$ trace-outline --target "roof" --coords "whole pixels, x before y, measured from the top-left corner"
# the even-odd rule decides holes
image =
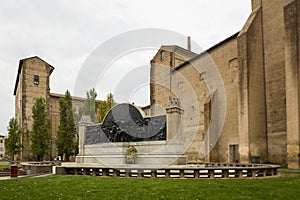
[[[239,34],[239,32],[236,33],[222,41],[209,48],[201,53],[190,59],[180,65],[176,68],[176,70],[180,68],[181,68],[187,64],[204,55],[208,52],[209,52],[217,48],[227,42],[235,38],[237,38],[237,37]]]
[[[192,57],[197,55],[197,53],[191,51],[176,45],[162,45],[161,48],[162,50],[166,50],[173,51],[177,53],[180,53],[178,52],[182,53],[192,56]]]
[[[62,94],[54,93],[50,93],[50,97],[61,98],[62,98],[66,95]],[[84,101],[87,99],[82,97],[71,96],[72,100]],[[95,100],[95,102],[99,102],[99,103],[103,101],[101,100]]]
[[[182,56],[183,56],[183,58],[187,60],[192,58],[198,55],[197,54],[197,53],[191,51],[183,48],[179,46],[175,45],[162,45],[160,48],[160,50],[165,50],[171,52],[173,52]],[[154,59],[157,55],[159,51],[158,51],[156,55],[155,54]]]
[[[12,94],[16,95],[16,91],[18,86],[20,75],[22,68],[23,62],[30,59],[36,58],[49,65],[51,69],[50,74],[52,73],[55,68],[51,65],[47,63],[47,62],[37,56],[32,56],[34,57],[30,57],[22,59],[19,62],[19,64],[17,76],[15,84],[14,93]]]

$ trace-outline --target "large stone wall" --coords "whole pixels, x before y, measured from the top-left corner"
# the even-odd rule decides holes
[[[300,168],[300,130],[299,123],[300,125],[299,112],[300,95],[299,88],[300,79],[299,77],[300,49],[299,50],[300,42],[300,34],[299,30],[300,24],[300,1],[298,0],[293,2],[286,6],[284,10],[286,38],[285,50],[286,80],[286,95],[287,117],[287,159],[288,167],[293,168]]]
[[[234,36],[225,41],[221,44],[216,46],[210,50],[208,52],[215,64],[220,73],[225,87],[226,95],[226,102],[222,102],[221,106],[226,106],[226,116],[224,126],[222,130],[221,135],[218,142],[216,146],[217,152],[214,153],[214,150],[212,153],[216,154],[211,161],[230,162],[230,145],[239,145],[238,122],[238,118],[237,101],[238,95],[237,91],[238,83],[238,71],[239,69],[237,61],[237,45],[236,34]],[[237,154],[234,160],[239,159]]]
[[[289,0],[282,0],[272,1],[262,0],[262,10],[263,18],[262,22],[263,28],[264,53],[265,65],[266,101],[267,117],[268,150],[269,162],[282,163],[286,163],[286,111],[285,76],[285,46],[284,17],[284,6],[291,1]]]

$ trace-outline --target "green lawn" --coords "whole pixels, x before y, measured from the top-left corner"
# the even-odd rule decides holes
[[[94,177],[90,176],[54,176],[34,178],[24,178],[4,180],[0,181],[0,186],[1,190],[0,199],[219,199],[288,199],[300,199],[300,174],[293,173],[279,178],[255,179],[163,179],[127,178]]]
[[[10,168],[11,164],[4,164],[0,162],[0,170],[6,168]],[[18,167],[22,167],[22,165],[20,164],[18,164]]]

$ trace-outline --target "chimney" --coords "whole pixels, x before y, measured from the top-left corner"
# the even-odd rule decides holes
[[[187,38],[187,50],[191,51],[191,40],[189,35]]]

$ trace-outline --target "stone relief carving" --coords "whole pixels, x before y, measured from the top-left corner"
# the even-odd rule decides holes
[[[89,115],[82,115],[81,119],[80,119],[79,123],[92,123],[91,119]]]
[[[168,104],[169,107],[174,106],[180,107],[180,102],[179,98],[173,97],[169,97],[169,106]]]

